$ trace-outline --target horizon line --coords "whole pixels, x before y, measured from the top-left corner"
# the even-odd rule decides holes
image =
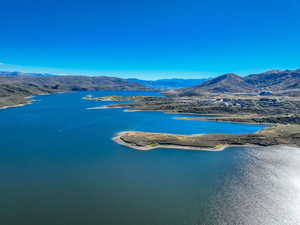
[[[117,71],[85,71],[75,70],[73,71],[66,69],[45,68],[39,67],[33,67],[8,64],[1,62],[0,65],[0,72],[12,72],[40,74],[45,74],[60,76],[100,76],[115,77],[125,79],[137,79],[153,81],[157,80],[166,79],[191,79],[210,79],[226,74],[232,73],[242,77],[253,74],[257,74],[262,73],[273,71],[288,71],[299,70],[300,67],[291,69],[277,68],[279,69],[261,69],[253,71],[244,71],[228,72],[218,73],[214,72],[182,71],[145,71],[141,72],[137,71],[125,71],[121,72]],[[154,78],[149,78],[146,76],[157,76]]]

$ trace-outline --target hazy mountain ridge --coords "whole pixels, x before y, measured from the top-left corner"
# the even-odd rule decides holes
[[[167,79],[149,80],[145,80],[134,78],[126,78],[128,79],[123,79],[131,83],[135,83],[148,87],[156,89],[171,89],[182,88],[191,87],[200,84],[210,79],[201,78],[203,79],[191,79],[173,78]],[[46,73],[29,73],[14,71],[13,72],[7,71],[0,71],[0,78],[1,76],[14,77],[40,77],[59,76],[57,75]],[[71,76],[74,77],[76,76]]]
[[[292,95],[290,96],[300,95],[300,69],[295,70],[273,70],[258,74],[251,74],[247,76],[243,77],[239,76],[235,74],[225,74],[203,83],[199,85],[193,87],[170,91],[168,94],[182,96],[205,95],[205,93],[258,93],[262,91],[271,91],[286,95]]]
[[[36,77],[41,76],[55,76],[55,75],[47,73],[29,73],[14,71],[10,72],[12,71],[0,71],[0,76],[12,76],[16,77],[25,76],[38,76]]]
[[[190,87],[201,84],[202,83],[208,80],[209,79],[202,78],[204,79],[190,79],[172,78],[168,79],[150,80],[144,80],[133,78],[128,78],[127,81],[132,82],[138,83],[142,85],[157,89],[165,90],[170,89],[183,88]]]

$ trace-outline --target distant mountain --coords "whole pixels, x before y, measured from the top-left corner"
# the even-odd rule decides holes
[[[243,77],[241,77],[235,74],[226,74],[205,82],[199,85],[193,87],[173,90],[166,93],[170,95],[187,96],[191,96],[204,95],[208,93],[258,93],[262,91],[271,91],[278,94],[294,96],[300,96],[300,69],[296,70],[273,70],[258,74],[253,74]]]
[[[184,88],[193,86],[198,85],[208,80],[209,79],[181,79],[177,78],[169,79],[149,80],[144,80],[133,78],[127,78],[129,79],[124,79],[131,83],[136,83],[144,86],[149,87],[156,89],[162,89],[164,90],[169,89]],[[41,77],[58,76],[53,74],[45,73],[29,73],[14,71],[15,72],[4,71],[0,71],[0,76],[17,77]]]
[[[0,79],[0,97],[5,93],[9,93],[22,92],[30,94],[47,93],[66,91],[75,91],[98,90],[150,90],[150,88],[141,85],[136,83],[132,83],[120,78],[101,76],[90,77],[88,76],[23,76],[10,76],[2,76]]]
[[[53,74],[43,73],[28,73],[13,71],[15,72],[4,71],[0,71],[0,76],[13,76],[17,77],[24,76],[54,76]]]
[[[166,90],[170,89],[183,88],[189,87],[193,86],[198,85],[208,80],[209,79],[176,79],[178,78],[169,79],[149,80],[143,80],[132,78],[128,78],[127,81],[141,84],[142,85],[150,87],[157,89]]]

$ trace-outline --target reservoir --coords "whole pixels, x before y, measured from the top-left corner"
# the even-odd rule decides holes
[[[111,140],[118,132],[127,130],[181,134],[218,133],[252,133],[264,128],[264,125],[255,125],[219,122],[175,120],[172,118],[185,115],[167,114],[159,112],[124,112],[121,108],[91,110],[90,108],[116,103],[88,101],[82,99],[87,93],[95,96],[114,95],[124,95],[128,96],[141,95],[158,96],[156,92],[141,92],[95,91],[37,96],[33,104],[22,107],[0,110],[0,224],[7,225],[224,225],[300,225],[300,149],[289,147],[231,147],[219,152],[194,151],[170,149],[159,149],[151,151],[137,151],[117,144]]]

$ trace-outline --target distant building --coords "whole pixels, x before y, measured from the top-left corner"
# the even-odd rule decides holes
[[[272,91],[263,91],[258,94],[261,96],[268,96],[273,95]]]

